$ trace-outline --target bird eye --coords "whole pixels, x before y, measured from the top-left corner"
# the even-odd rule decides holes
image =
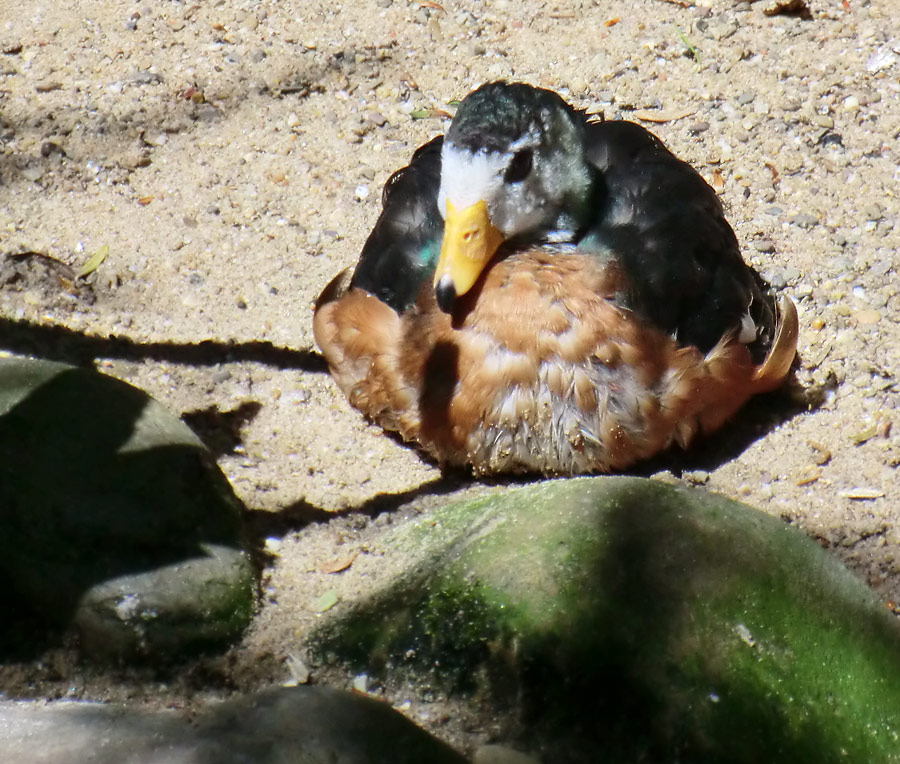
[[[517,183],[522,181],[527,177],[531,170],[533,161],[533,151],[530,149],[524,149],[515,153],[505,173],[504,180],[508,183]]]

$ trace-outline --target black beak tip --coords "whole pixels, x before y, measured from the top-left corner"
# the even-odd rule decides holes
[[[448,314],[452,312],[456,296],[456,291],[451,279],[448,277],[441,278],[435,288],[436,301],[439,308],[444,312]]]

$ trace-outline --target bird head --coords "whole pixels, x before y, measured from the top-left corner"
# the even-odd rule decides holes
[[[449,313],[456,298],[468,292],[504,241],[516,238],[530,243],[571,241],[580,225],[591,187],[591,172],[584,153],[584,117],[555,93],[524,84],[497,82],[482,86],[463,100],[443,142],[438,206],[445,222],[440,258],[433,278],[439,308]]]

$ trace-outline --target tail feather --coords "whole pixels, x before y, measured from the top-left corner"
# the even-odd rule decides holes
[[[792,300],[788,296],[783,296],[779,305],[779,313],[776,333],[771,347],[763,363],[758,366],[753,375],[753,381],[756,392],[765,392],[774,389],[780,385],[790,370],[796,354],[799,330],[799,321],[796,308]]]

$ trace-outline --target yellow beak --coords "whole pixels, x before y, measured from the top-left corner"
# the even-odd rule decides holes
[[[434,277],[434,287],[446,294],[452,284],[454,296],[461,296],[470,290],[504,239],[502,233],[491,224],[485,201],[480,201],[458,212],[448,198],[446,205],[445,225],[441,253]]]

